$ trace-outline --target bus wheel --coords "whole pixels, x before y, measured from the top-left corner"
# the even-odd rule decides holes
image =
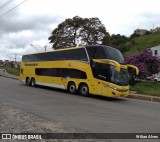
[[[27,77],[26,80],[26,85],[29,86],[30,86],[30,82],[31,84],[29,77]]]
[[[31,85],[32,87],[36,86],[36,83],[35,78],[32,78],[31,81]]]
[[[76,93],[76,86],[74,82],[70,82],[68,85],[68,89],[67,89],[69,93],[74,94]]]
[[[89,94],[89,89],[87,84],[83,83],[82,83],[79,88],[79,90],[80,94],[84,96],[88,96]]]

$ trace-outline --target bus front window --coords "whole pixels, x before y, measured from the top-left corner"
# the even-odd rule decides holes
[[[112,65],[101,63],[93,62],[92,65],[92,69],[93,75],[95,78],[109,82],[111,82],[118,85],[123,86],[127,86],[129,83],[128,74],[128,70],[123,68],[120,69],[120,72],[118,72],[116,71],[116,67]]]
[[[128,70],[126,69],[121,68],[120,72],[117,72],[115,66],[110,66],[111,72],[111,82],[112,82],[118,85],[124,86],[129,85]]]

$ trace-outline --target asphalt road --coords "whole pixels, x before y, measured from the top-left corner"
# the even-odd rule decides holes
[[[21,109],[40,117],[50,121],[54,121],[61,122],[65,125],[75,128],[81,129],[88,132],[104,132],[108,133],[117,132],[117,133],[121,132],[128,133],[133,132],[139,133],[145,132],[149,133],[160,132],[160,105],[159,103],[139,101],[140,100],[124,99],[112,99],[101,97],[84,97],[76,95],[71,95],[63,91],[50,88],[34,87],[29,87],[16,80],[5,78],[0,76],[0,103],[2,102]]]

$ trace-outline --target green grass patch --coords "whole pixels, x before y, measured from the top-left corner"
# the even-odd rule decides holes
[[[131,85],[130,84],[130,89],[131,91],[135,91],[140,94],[148,95],[155,96],[159,96],[160,98],[160,83],[156,82],[144,81],[139,82],[141,81],[135,81],[135,83]]]
[[[15,68],[7,67],[2,68],[0,69],[5,69],[8,73],[14,75],[19,76],[19,69]]]
[[[132,41],[129,41],[125,44],[129,50],[124,54],[125,56],[132,55],[140,51],[142,51],[147,48],[149,48],[160,45],[160,39],[159,41],[160,37],[160,32],[156,32],[156,33],[145,35],[138,37],[132,39]]]

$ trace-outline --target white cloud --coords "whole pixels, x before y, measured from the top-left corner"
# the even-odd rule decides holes
[[[36,52],[35,47],[29,45],[31,44],[35,45],[41,51],[45,49],[42,47],[48,43],[48,38],[53,30],[56,26],[67,18],[71,18],[77,15],[81,17],[98,17],[106,27],[107,31],[111,34],[123,34],[128,36],[133,33],[135,29],[139,28],[152,29],[154,24],[155,27],[160,26],[160,21],[159,17],[160,13],[159,4],[160,6],[160,0],[136,0],[132,1],[126,0],[101,0],[97,1],[89,0],[83,0],[79,1],[71,0],[60,0],[56,1],[52,0],[28,0],[23,4],[19,7],[7,14],[0,18],[0,59],[9,59],[10,54],[23,54],[31,52]],[[1,11],[0,10],[0,15],[6,12],[24,0],[15,0],[13,3]],[[6,1],[8,0],[0,0],[0,6]],[[47,45],[48,49],[50,49],[51,45]]]

